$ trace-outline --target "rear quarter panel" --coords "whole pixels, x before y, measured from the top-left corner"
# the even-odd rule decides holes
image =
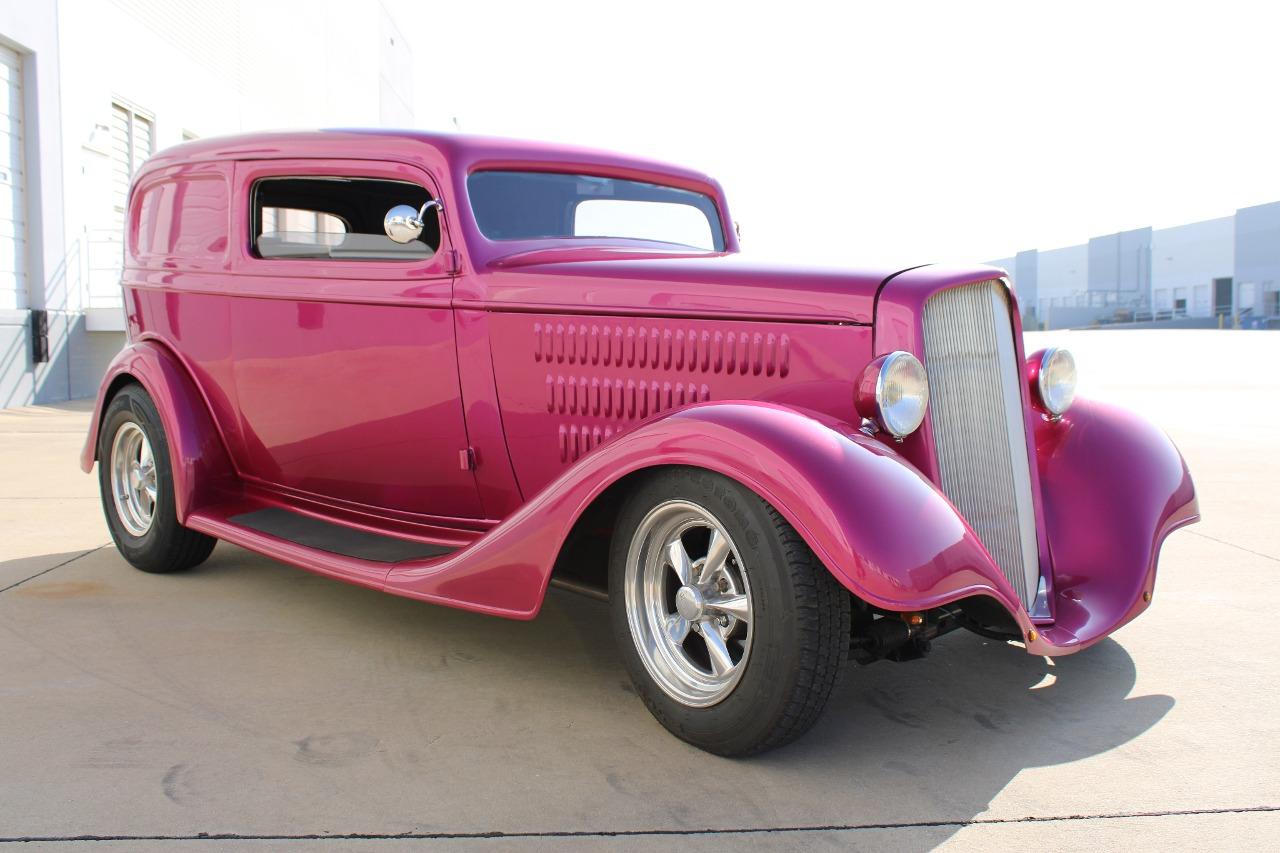
[[[127,223],[126,259],[122,275],[129,338],[134,341],[157,340],[185,369],[208,402],[210,414],[232,447],[239,445],[237,405],[232,377],[233,366],[228,305],[230,259],[231,163],[203,162],[150,170],[140,177],[132,192]]]

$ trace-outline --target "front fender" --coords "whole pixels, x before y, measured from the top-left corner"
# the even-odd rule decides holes
[[[1198,502],[1187,466],[1171,440],[1153,424],[1121,408],[1079,399],[1059,422],[1042,421],[1036,426],[1035,443],[1047,535],[1054,572],[1054,624],[1041,631],[1045,641],[1061,651],[1081,649],[1127,623],[1150,604],[1160,546],[1171,531],[1199,520]]]
[[[165,348],[151,340],[128,344],[111,362],[101,385],[80,461],[82,470],[91,472],[97,456],[98,438],[103,412],[110,398],[124,381],[136,381],[146,390],[155,404],[165,431],[173,478],[177,520],[182,523],[192,509],[212,501],[215,493],[232,474],[231,463],[203,396],[181,363]]]
[[[712,470],[745,484],[776,508],[800,534],[823,563],[846,588],[870,604],[890,610],[921,610],[980,593],[992,596],[1013,612],[1021,609],[977,537],[944,496],[911,465],[886,446],[843,424],[823,421],[788,407],[762,402],[716,402],[689,407],[635,429],[584,458],[473,546],[432,565],[396,568],[387,576],[386,589],[401,595],[457,604],[528,619],[538,611],[557,552],[576,519],[606,488],[631,473],[656,466],[683,465]]]
[[[770,403],[735,401],[700,404],[652,421],[589,454],[471,547],[423,565],[402,564],[387,575],[384,588],[392,593],[518,618],[532,618],[539,610],[555,558],[574,522],[601,493],[627,475],[657,466],[682,465],[709,469],[743,483],[779,510],[841,584],[869,604],[892,611],[926,610],[980,594],[997,600],[1018,624],[1030,654],[1069,654],[1100,640],[1146,607],[1161,541],[1169,532],[1198,518],[1192,484],[1179,454],[1162,433],[1134,416],[1082,400],[1063,421],[1037,428],[1037,452],[1049,544],[1055,570],[1055,622],[1035,626],[993,559],[948,499],[895,450],[843,424]]]

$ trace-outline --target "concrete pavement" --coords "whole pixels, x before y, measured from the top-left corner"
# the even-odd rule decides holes
[[[1079,655],[1049,661],[964,633],[948,636],[925,661],[851,669],[819,726],[796,745],[755,759],[732,761],[705,755],[668,736],[634,697],[609,637],[603,605],[557,592],[534,623],[515,623],[402,600],[314,576],[223,544],[206,564],[184,575],[154,576],[131,570],[109,545],[95,483],[75,466],[87,416],[85,405],[0,411],[0,842],[39,837],[22,848],[400,850],[430,842],[452,849],[719,849],[724,847],[882,849],[1029,847],[1088,850],[1140,845],[1179,849],[1271,847],[1280,828],[1280,631],[1272,614],[1280,557],[1274,496],[1280,481],[1280,334],[1106,331],[1031,335],[1031,348],[1053,339],[1076,351],[1086,393],[1123,402],[1154,417],[1180,443],[1197,481],[1205,520],[1166,542],[1153,609],[1113,638]]]

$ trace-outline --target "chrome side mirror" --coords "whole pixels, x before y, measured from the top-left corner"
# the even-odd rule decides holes
[[[389,238],[398,244],[407,244],[419,238],[424,228],[424,218],[428,210],[443,211],[443,207],[439,200],[428,200],[418,211],[408,205],[398,205],[390,209],[384,217],[384,231]]]

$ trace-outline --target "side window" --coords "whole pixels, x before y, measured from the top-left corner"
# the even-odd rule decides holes
[[[383,222],[388,210],[403,204],[418,209],[433,197],[420,185],[400,181],[338,177],[282,177],[258,180],[253,186],[251,223],[253,253],[264,259],[380,260],[411,261],[431,258],[440,246],[440,225],[436,208],[427,211],[421,236],[407,243],[399,243],[387,237]]]

